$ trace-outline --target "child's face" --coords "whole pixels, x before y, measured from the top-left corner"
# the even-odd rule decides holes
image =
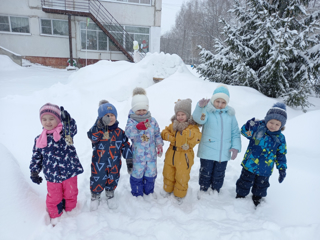
[[[109,124],[107,125],[109,126],[111,126],[116,122],[116,118],[114,114],[110,113],[107,113],[109,114],[105,114],[109,116],[110,120]]]
[[[147,111],[146,109],[141,109],[139,110],[138,110],[134,113],[137,115],[143,116],[144,115],[148,112]]]
[[[42,116],[41,121],[42,126],[47,130],[51,130],[55,128],[56,126],[57,128],[58,123],[57,119],[53,116],[49,114],[46,114]]]
[[[278,131],[281,127],[281,122],[275,119],[272,119],[267,122],[267,127],[269,131],[273,132]]]
[[[225,108],[227,104],[225,100],[221,98],[218,98],[217,100],[216,98],[213,104],[216,109],[223,109]]]
[[[187,115],[183,112],[177,112],[177,115],[176,116],[178,121],[181,122],[186,122],[187,118]]]

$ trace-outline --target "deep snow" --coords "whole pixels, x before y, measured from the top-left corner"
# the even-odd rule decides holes
[[[223,187],[220,194],[208,194],[202,200],[197,199],[199,167],[199,159],[195,158],[195,163],[192,169],[188,193],[182,205],[178,205],[174,197],[164,198],[159,194],[163,180],[162,173],[164,156],[158,160],[158,175],[156,186],[157,200],[147,196],[136,198],[130,194],[129,176],[123,163],[119,185],[116,192],[119,208],[111,211],[104,200],[96,212],[89,212],[90,195],[89,186],[91,155],[91,145],[86,135],[97,116],[98,101],[105,98],[117,107],[120,125],[124,130],[130,106],[132,90],[138,86],[146,88],[150,103],[150,110],[162,129],[169,124],[173,111],[174,102],[178,99],[191,98],[193,102],[193,108],[198,100],[204,97],[209,98],[218,84],[199,79],[197,74],[176,55],[150,54],[137,65],[122,61],[116,62],[102,61],[74,72],[49,68],[32,64],[28,67],[21,67],[13,63],[8,57],[0,55],[0,107],[1,111],[0,124],[0,183],[2,196],[0,200],[0,239],[66,239],[70,240],[81,239],[164,239],[168,240],[185,239],[267,239],[306,239],[315,240],[320,239],[320,188],[319,161],[320,129],[318,124],[320,115],[320,99],[309,98],[314,105],[307,113],[287,107],[288,119],[285,132],[288,148],[288,165],[287,176],[282,184],[277,183],[278,173],[276,169],[272,176],[267,198],[256,210],[250,199],[235,199],[235,183],[240,174],[241,168],[240,163],[248,143],[242,136],[242,151],[235,160],[229,162]],[[40,107],[48,102],[64,106],[78,123],[78,133],[74,140],[79,157],[85,171],[78,179],[79,194],[77,207],[73,214],[63,214],[61,221],[54,227],[48,224],[49,220],[45,210],[46,184],[36,185],[29,178],[29,166],[34,138],[42,131],[38,113]],[[268,109],[278,100],[268,98],[251,88],[229,86],[231,98],[229,104],[235,108],[239,127],[252,117],[263,119]],[[167,78],[156,85],[152,79],[155,76],[163,76]],[[164,151],[169,146],[166,141]]]

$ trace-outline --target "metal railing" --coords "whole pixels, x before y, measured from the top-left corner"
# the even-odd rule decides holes
[[[70,14],[80,16],[86,16],[91,18],[101,29],[107,35],[117,48],[121,51],[127,56],[130,61],[133,61],[133,43],[134,39],[132,37],[123,27],[111,14],[102,4],[99,0],[41,0],[42,7],[45,12],[49,12],[61,14]],[[146,52],[141,48],[139,53],[141,59],[145,56]]]

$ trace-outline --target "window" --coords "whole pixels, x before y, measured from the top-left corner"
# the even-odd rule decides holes
[[[151,5],[151,0],[103,0],[106,1],[121,2],[129,3],[142,4],[147,5]]]
[[[125,30],[129,33],[132,38],[139,43],[139,47],[140,51],[143,50],[144,52],[148,52],[149,50],[149,33],[150,29],[149,28],[141,27],[125,26]],[[132,51],[132,44],[129,42],[126,47],[126,49]]]
[[[90,50],[116,51],[120,51],[116,46],[104,32],[94,23],[90,22],[86,31],[86,23],[82,21],[80,25],[81,33],[81,47],[84,51],[85,49]],[[132,52],[133,50],[133,45],[132,38],[134,40],[138,41],[140,49],[142,49],[146,52],[150,51],[149,50],[149,28],[141,27],[125,26],[123,27],[128,33],[132,39],[130,39],[129,41],[128,38],[122,28],[114,25],[103,25],[121,45],[125,47],[126,50]]]
[[[108,39],[106,34],[100,30],[100,28],[94,23],[90,22],[88,26],[86,32],[86,24],[85,22],[81,22],[80,26],[81,30],[81,47],[82,49],[93,50],[100,50],[107,51],[108,49]]]
[[[45,19],[41,19],[41,32],[42,34],[53,35],[64,36],[68,36],[68,21],[64,20],[57,20]]]
[[[5,16],[0,16],[0,31],[6,32],[23,33],[30,33],[29,20],[28,18],[24,17]]]

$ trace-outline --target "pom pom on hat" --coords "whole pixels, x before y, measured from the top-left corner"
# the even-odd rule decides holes
[[[61,121],[61,112],[59,106],[49,103],[47,103],[41,107],[39,111],[40,113],[40,121],[42,118],[42,116],[48,114],[54,116],[57,120],[59,124]]]
[[[213,104],[216,99],[221,98],[225,100],[228,105],[230,96],[229,91],[227,85],[223,84],[219,84],[221,85],[218,85],[216,89],[215,89],[211,98],[211,103]]]
[[[178,100],[175,104],[174,109],[176,115],[178,112],[182,112],[186,114],[188,120],[190,118],[191,114],[191,108],[192,100],[188,98],[189,99],[180,100],[179,98]]]
[[[267,113],[265,117],[265,123],[267,124],[271,119],[275,119],[281,122],[281,127],[284,127],[286,123],[287,117],[286,109],[286,105],[282,103],[278,102],[277,101]]]
[[[135,112],[138,110],[144,109],[148,111],[149,109],[149,101],[146,95],[146,91],[142,88],[138,87],[134,89],[133,92],[132,102],[131,103],[132,111]]]
[[[110,103],[106,100],[101,100],[99,103],[98,113],[98,117],[99,119],[103,117],[105,115],[109,113],[114,114],[116,119],[117,119],[117,111],[115,107]]]

